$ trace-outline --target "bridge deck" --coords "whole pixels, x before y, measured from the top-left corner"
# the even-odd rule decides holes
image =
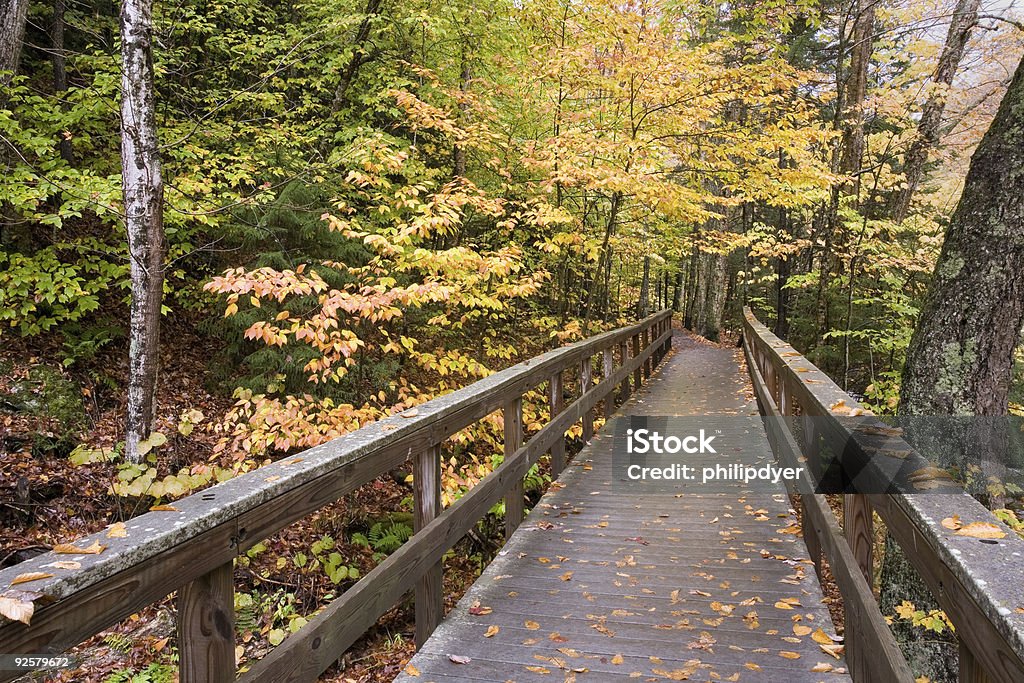
[[[794,520],[782,483],[774,493],[718,493],[646,496],[611,479],[611,445],[617,417],[577,457],[398,678],[402,682],[595,680],[794,681],[846,681],[845,664],[826,654],[812,636],[817,631],[835,633],[801,537],[783,532]],[[704,345],[676,336],[676,352],[638,395],[620,409],[619,415],[756,415],[733,351]],[[772,457],[763,431],[749,435],[749,451]]]

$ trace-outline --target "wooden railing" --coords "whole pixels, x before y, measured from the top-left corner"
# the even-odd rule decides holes
[[[671,311],[661,311],[632,326],[611,331],[544,354],[421,405],[412,417],[392,416],[331,441],[174,502],[169,510],[150,512],[127,521],[124,536],[106,530],[76,542],[82,548],[97,542],[106,547],[100,554],[46,554],[0,572],[0,593],[21,573],[40,572],[56,575],[17,587],[42,593],[30,625],[0,619],[0,653],[27,654],[60,653],[177,590],[180,683],[236,681],[233,566],[235,557],[281,529],[412,459],[414,476],[414,536],[263,659],[251,665],[238,679],[246,682],[313,681],[410,590],[415,590],[416,638],[421,644],[442,618],[442,557],[504,496],[507,534],[513,532],[524,517],[523,479],[531,465],[550,451],[553,476],[566,465],[565,432],[581,420],[585,440],[593,435],[596,407],[603,402],[606,417],[614,410],[616,394],[624,401],[652,372],[671,346]],[[499,409],[504,409],[505,461],[447,509],[440,510],[440,450],[443,440]],[[552,419],[523,444],[522,396],[547,382]],[[569,370],[580,379],[580,396],[566,406],[563,376]],[[601,381],[593,383],[594,357],[600,355]],[[80,568],[60,569],[60,562],[79,562]],[[14,672],[0,672],[0,682],[16,676]]]
[[[855,681],[914,681],[910,671],[873,596],[873,512],[877,513],[953,624],[959,643],[960,682],[996,681],[1010,683],[1024,681],[1024,542],[972,497],[959,490],[950,494],[948,481],[944,493],[844,493],[841,528],[824,495],[801,494],[804,537],[819,574],[823,552],[844,599],[846,656]],[[782,462],[810,467],[812,472],[821,473],[820,453],[824,443],[845,444],[839,456],[840,467],[860,477],[865,468],[877,468],[880,473],[904,469],[908,458],[925,467],[929,463],[883,424],[871,429],[871,419],[850,420],[839,417],[863,410],[846,392],[757,320],[746,308],[742,339],[747,362],[773,451]],[[963,523],[982,521],[1000,525],[1007,535],[997,541],[960,536],[940,524],[942,519],[959,516]],[[886,434],[884,449],[878,449],[878,434]]]

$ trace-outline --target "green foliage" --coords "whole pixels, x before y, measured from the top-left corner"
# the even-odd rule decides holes
[[[104,679],[104,683],[172,683],[177,680],[177,665],[154,662],[137,671],[124,669],[111,674]]]
[[[381,521],[372,525],[366,536],[370,546],[375,551],[386,555],[395,551],[411,537],[413,533],[412,527],[404,522],[394,521]]]

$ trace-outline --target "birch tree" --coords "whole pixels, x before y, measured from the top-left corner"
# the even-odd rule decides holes
[[[152,0],[123,0],[121,16],[122,98],[121,106],[122,178],[124,214],[129,246],[131,293],[128,405],[125,455],[129,461],[138,462],[141,457],[139,445],[151,433],[155,407],[165,247],[162,210],[163,200],[163,184],[156,128],[154,82],[152,51]]]

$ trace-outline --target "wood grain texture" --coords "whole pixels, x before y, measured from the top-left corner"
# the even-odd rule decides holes
[[[511,458],[521,446],[523,437],[522,418],[522,400],[520,396],[506,403],[503,413],[504,435],[504,455],[506,460]],[[518,481],[513,481],[504,497],[505,503],[505,528],[506,538],[511,536],[518,527],[524,517],[524,491],[522,477]]]
[[[177,629],[179,648],[179,680],[183,683],[232,683],[235,678],[235,662],[233,564],[228,562],[187,584],[179,591]]]
[[[553,419],[564,410],[565,403],[563,375],[560,371],[552,374],[549,383],[549,395],[550,419]],[[552,476],[557,477],[563,470],[566,464],[566,446],[564,437],[554,442],[551,448],[551,462]]]
[[[413,465],[414,501],[414,532],[418,532],[428,525],[441,512],[441,490],[440,447],[432,446],[416,456]],[[417,646],[421,646],[444,617],[443,589],[443,562],[439,561],[427,570],[417,583],[415,591],[415,638]]]
[[[580,393],[584,394],[592,390],[593,375],[592,362],[592,358],[588,357],[581,361],[579,371]],[[594,432],[594,415],[593,411],[588,411],[583,415],[582,422],[582,433],[584,443],[588,442],[593,438]]]

